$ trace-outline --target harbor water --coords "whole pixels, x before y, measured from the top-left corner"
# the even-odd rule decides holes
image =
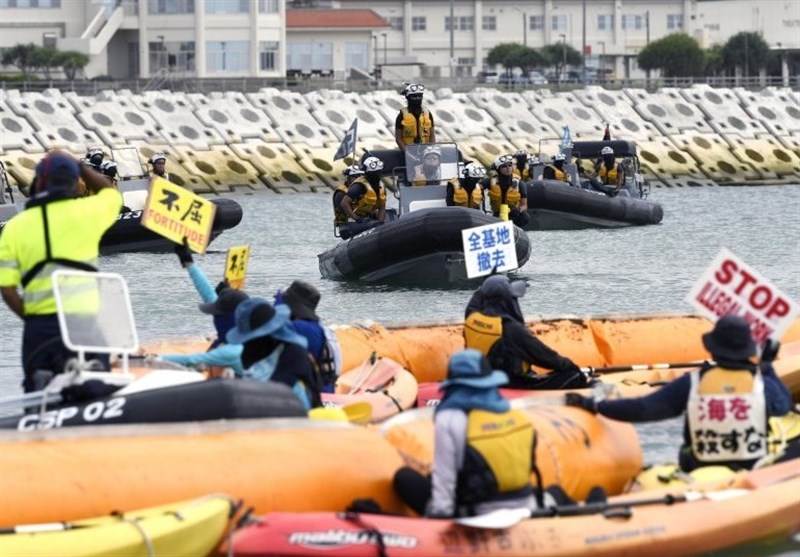
[[[685,297],[696,280],[722,247],[729,249],[767,277],[794,300],[800,299],[800,185],[787,186],[679,188],[654,190],[650,197],[663,205],[665,216],[661,225],[608,230],[528,232],[533,246],[531,259],[515,275],[528,283],[528,292],[520,302],[527,317],[665,312],[693,312]],[[235,195],[245,211],[241,225],[226,232],[211,245],[208,253],[194,258],[214,283],[222,277],[226,248],[249,243],[251,250],[246,289],[251,294],[270,296],[297,278],[313,283],[323,293],[318,312],[331,325],[375,321],[383,324],[457,321],[463,317],[463,310],[471,294],[471,287],[417,288],[328,281],[320,277],[316,255],[334,246],[330,196],[324,194],[272,195]],[[128,282],[141,343],[185,335],[210,334],[213,329],[210,318],[197,310],[198,297],[185,271],[173,253],[139,253],[104,256],[99,263],[103,271],[122,273]],[[19,352],[22,324],[5,306],[0,311],[0,385],[4,397],[20,392]],[[680,433],[679,420],[666,426],[639,426],[647,463],[674,459]]]

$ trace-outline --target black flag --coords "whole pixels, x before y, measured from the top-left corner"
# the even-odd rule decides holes
[[[334,161],[341,159],[351,153],[355,153],[357,134],[357,124],[358,120],[356,117],[345,135],[340,145],[333,158]]]

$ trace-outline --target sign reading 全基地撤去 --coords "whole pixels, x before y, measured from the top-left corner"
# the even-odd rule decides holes
[[[727,249],[723,248],[690,291],[687,300],[704,315],[713,321],[725,315],[731,314],[741,316],[750,324],[753,336],[758,344],[763,344],[769,337],[778,340],[800,313],[800,306],[764,277]]]
[[[462,239],[468,279],[490,274],[495,268],[497,272],[506,272],[518,268],[514,230],[514,225],[510,220],[462,230]]]

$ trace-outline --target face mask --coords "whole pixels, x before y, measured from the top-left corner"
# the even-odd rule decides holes
[[[422,104],[422,99],[407,98],[408,106],[409,109],[412,110],[420,109]]]
[[[614,157],[612,156],[604,156],[604,162],[607,167],[611,167],[613,165],[614,161]]]

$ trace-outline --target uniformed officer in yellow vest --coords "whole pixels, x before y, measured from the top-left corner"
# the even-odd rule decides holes
[[[424,476],[410,467],[401,468],[394,476],[394,489],[406,503],[419,514],[438,518],[479,515],[499,509],[527,507],[533,511],[537,506],[536,493],[531,484],[534,432],[532,423],[521,411],[513,409],[497,388],[507,383],[507,374],[492,369],[488,361],[479,351],[467,349],[456,353],[450,358],[447,380],[442,383],[443,397],[434,414],[434,454],[432,476]]]
[[[7,222],[0,237],[0,292],[6,305],[24,321],[22,352],[25,392],[40,390],[52,375],[63,372],[66,361],[75,355],[62,344],[51,275],[57,269],[75,269],[96,271],[100,239],[116,220],[122,205],[121,195],[107,178],[64,151],[52,151],[37,165],[31,199],[26,203],[26,209]],[[78,197],[77,185],[80,176],[94,196]],[[99,358],[107,370],[108,355]]]
[[[436,143],[434,117],[428,109],[422,107],[422,101],[425,88],[420,84],[405,84],[402,93],[407,101],[407,107],[401,109],[395,121],[395,131],[396,143],[401,151],[405,151],[405,147],[412,144],[431,143]]]
[[[512,169],[514,177],[524,182],[530,181],[532,178],[531,170],[529,164],[529,154],[524,150],[518,150],[514,156],[514,163]]]
[[[347,224],[348,220],[347,215],[341,207],[341,202],[348,190],[354,180],[364,175],[363,169],[356,163],[344,169],[343,174],[344,178],[344,182],[338,186],[333,193],[332,198],[334,213],[334,221],[336,226]]]
[[[426,147],[422,152],[422,163],[414,166],[414,177],[413,186],[440,185],[446,185],[446,180],[441,180],[441,167],[442,149],[437,145],[431,145]]]
[[[478,182],[486,176],[486,171],[484,167],[476,162],[469,162],[461,169],[459,178],[455,178],[448,183],[446,194],[446,204],[449,206],[458,206],[467,207],[475,209],[483,209],[483,200],[482,189]]]
[[[529,222],[527,198],[527,188],[520,180],[514,177],[512,168],[515,158],[511,155],[501,155],[495,159],[493,166],[498,174],[482,179],[481,184],[489,200],[492,213],[495,217],[500,217],[502,204],[508,205],[510,219],[518,226],[524,226]]]
[[[619,188],[620,184],[620,178],[622,177],[619,173],[616,163],[613,148],[609,146],[606,146],[601,149],[601,159],[598,160],[595,166],[595,171],[597,177],[603,185]]]
[[[166,162],[166,155],[162,152],[156,152],[148,161],[152,166],[152,177],[160,177],[168,181],[170,180],[170,175],[166,172],[165,168]]]
[[[570,182],[564,169],[564,165],[566,161],[566,154],[559,152],[553,155],[551,164],[545,165],[543,172],[543,179]]]
[[[686,472],[705,465],[724,465],[736,470],[752,468],[758,460],[767,455],[768,418],[785,415],[791,408],[791,396],[786,387],[777,376],[771,362],[776,350],[763,353],[761,363],[756,363],[757,347],[752,337],[749,324],[740,316],[726,315],[718,320],[712,331],[703,335],[702,342],[715,361],[701,365],[700,370],[683,375],[649,395],[641,398],[596,401],[592,398],[570,393],[566,395],[566,403],[621,421],[632,422],[648,422],[673,418],[685,413],[683,444],[679,453],[679,467]]]
[[[386,191],[381,181],[381,172],[384,167],[382,160],[373,156],[368,156],[363,162],[364,175],[356,178],[348,189],[340,204],[340,208],[348,217],[347,225],[339,225],[340,236],[344,238],[385,222]]]

